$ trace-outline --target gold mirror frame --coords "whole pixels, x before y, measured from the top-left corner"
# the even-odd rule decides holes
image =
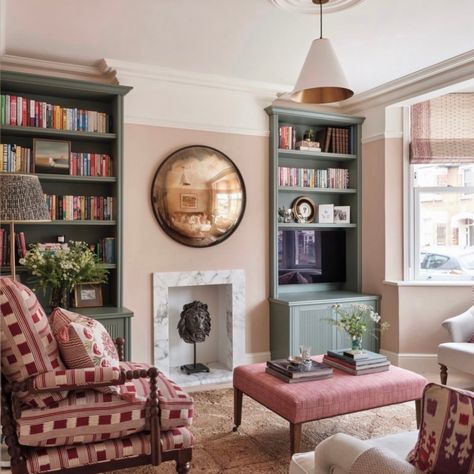
[[[211,147],[199,145],[195,145],[182,148],[169,155],[158,168],[153,180],[151,192],[151,202],[156,219],[167,235],[185,245],[193,247],[207,247],[221,243],[231,235],[241,222],[246,207],[246,192],[244,182],[238,169],[231,159],[220,151]]]

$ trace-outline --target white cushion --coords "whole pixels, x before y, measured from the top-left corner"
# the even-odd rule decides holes
[[[390,450],[397,458],[404,460],[409,452],[414,448],[418,437],[418,430],[397,433],[379,438],[373,438],[366,441],[373,446]]]
[[[460,342],[454,342],[450,343],[443,343],[438,346],[438,362],[448,367],[452,367],[471,374],[474,374],[474,343]]]

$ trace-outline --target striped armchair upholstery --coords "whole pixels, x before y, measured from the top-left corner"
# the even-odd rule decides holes
[[[187,473],[190,468],[193,437],[189,429],[193,415],[193,399],[155,368],[147,364],[121,361],[119,367],[91,367],[79,369],[67,369],[62,362],[46,316],[34,294],[23,285],[6,278],[0,278],[0,311],[2,334],[2,427],[11,456],[12,474],[32,474],[53,472],[96,473],[146,464],[159,465],[162,461],[175,460],[177,473]],[[119,391],[107,394],[98,390],[106,386],[115,386]]]

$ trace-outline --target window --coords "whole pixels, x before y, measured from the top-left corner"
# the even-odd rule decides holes
[[[422,280],[474,280],[474,128],[472,124],[474,120],[474,94],[451,94],[417,104],[411,107],[410,177],[410,225],[412,229],[410,247],[410,278]],[[465,117],[470,124],[464,125],[460,117]],[[450,119],[450,114],[458,120]],[[464,114],[458,113],[462,109]]]

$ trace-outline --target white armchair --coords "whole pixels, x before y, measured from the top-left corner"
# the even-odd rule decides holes
[[[474,305],[469,310],[457,316],[447,319],[441,325],[448,330],[450,334],[452,342],[443,343],[438,346],[438,362],[440,366],[440,373],[441,383],[445,385],[447,383],[448,367],[454,368],[467,373],[474,375],[474,343],[467,342],[474,334]]]
[[[289,474],[376,474],[416,474],[420,472],[411,464],[405,460],[410,450],[414,447],[419,431],[410,431],[390,435],[380,438],[363,441],[348,435],[340,433],[332,436],[324,440],[315,448],[314,452],[293,454]]]

